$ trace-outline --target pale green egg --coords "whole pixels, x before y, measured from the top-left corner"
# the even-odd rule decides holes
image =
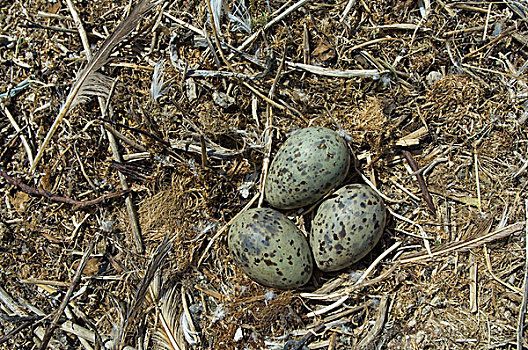
[[[309,239],[315,262],[319,269],[323,271],[336,271],[350,266],[365,256],[379,241],[384,231],[387,217],[385,206],[379,195],[372,190],[369,186],[361,184],[350,184],[339,189],[320,205],[312,223]]]
[[[266,286],[282,289],[296,288],[305,284],[310,280],[313,269],[313,262],[309,245],[305,236],[286,216],[273,209],[267,208],[254,208],[242,213],[231,225],[228,235],[228,248],[233,259],[250,278]]]
[[[265,192],[265,198],[273,207],[281,209],[290,209],[303,207],[314,203],[342,182],[347,175],[350,164],[350,153],[346,143],[335,131],[321,127],[309,127],[297,131],[289,137],[279,149],[271,164],[266,181]]]

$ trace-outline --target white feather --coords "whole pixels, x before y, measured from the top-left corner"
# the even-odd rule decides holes
[[[167,89],[163,89],[164,76],[163,75],[165,67],[165,60],[161,60],[156,63],[154,70],[151,85],[151,89],[150,91],[152,100],[156,101],[158,99],[165,93]]]
[[[210,0],[211,9],[213,16],[214,24],[216,28],[217,31],[220,31],[220,21],[223,9],[223,0]]]
[[[248,32],[246,33],[251,33],[251,23],[252,25],[251,17],[247,8],[244,0],[235,0],[233,4],[233,11],[228,13],[228,17],[230,21],[235,23],[231,30],[234,31],[238,30]]]
[[[179,317],[178,316],[179,306],[181,302],[181,297],[179,293],[179,289],[177,286],[173,286],[170,290],[166,291],[162,298],[161,303],[160,311],[158,315],[160,323],[158,327],[153,335],[154,349],[175,350],[183,349],[178,342],[177,330]]]
[[[191,345],[194,345],[198,343],[198,342],[194,336],[200,334],[197,332],[193,332],[190,327],[189,322],[184,312],[182,312],[180,316],[180,325],[182,329],[182,332],[186,341]]]

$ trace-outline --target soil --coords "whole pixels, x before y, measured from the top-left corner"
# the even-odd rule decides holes
[[[134,11],[135,1],[27,1],[1,1],[0,61],[0,348],[7,349],[440,349],[528,348],[524,317],[527,302],[528,172],[528,31],[526,2],[363,1],[224,1],[215,27],[208,18],[223,2],[162,1],[149,8],[150,0],[139,1],[144,11]],[[289,134],[307,126],[324,126],[339,132],[348,142],[355,160],[345,183],[367,183],[382,195],[391,216],[381,241],[362,261],[334,274],[316,270],[307,286],[287,291],[263,287],[246,276],[229,255],[226,239],[230,221],[246,208],[269,205],[261,200],[263,183],[270,161]],[[314,207],[285,212],[305,234],[309,230]],[[89,65],[102,58],[84,85],[79,104],[64,108]]]

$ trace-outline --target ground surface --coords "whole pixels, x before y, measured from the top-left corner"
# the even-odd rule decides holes
[[[68,2],[29,0],[2,3],[0,38],[0,104],[0,348],[38,349],[45,333],[52,334],[48,349],[95,348],[240,349],[327,348],[454,349],[528,346],[519,324],[525,278],[528,165],[527,97],[528,28],[526,2],[355,1],[344,16],[347,1],[307,2],[277,21],[294,2],[247,1],[250,34],[223,12],[216,35],[209,24],[207,3],[194,1],[164,2],[140,17],[131,34],[114,48],[100,71],[115,80],[109,103],[94,98],[71,109],[54,134],[33,174],[29,169],[87,57]],[[324,125],[345,135],[357,159],[346,182],[368,182],[382,194],[392,214],[382,240],[358,265],[329,275],[316,270],[308,286],[292,291],[269,290],[248,279],[234,264],[226,249],[226,224],[245,207],[258,205],[262,172],[290,132],[309,125]],[[130,12],[133,1],[73,1],[92,51],[96,51]],[[155,64],[164,60],[162,96],[153,99],[151,89]],[[314,211],[288,211],[301,229],[307,229]],[[136,235],[127,204],[137,215]],[[130,188],[123,194],[119,171]],[[237,1],[224,3],[236,15]],[[87,263],[79,278],[75,277],[81,263]]]

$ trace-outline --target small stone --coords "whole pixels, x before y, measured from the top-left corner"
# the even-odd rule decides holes
[[[429,72],[426,78],[426,81],[429,87],[431,87],[433,86],[439,81],[443,78],[443,76],[440,72],[436,71],[433,71]]]
[[[238,328],[235,333],[233,340],[236,342],[237,342],[241,341],[244,337],[243,334],[243,330],[240,328]]]
[[[213,99],[214,103],[225,109],[227,109],[235,105],[236,104],[236,100],[232,97],[222,92],[217,92],[216,90],[213,94]]]

